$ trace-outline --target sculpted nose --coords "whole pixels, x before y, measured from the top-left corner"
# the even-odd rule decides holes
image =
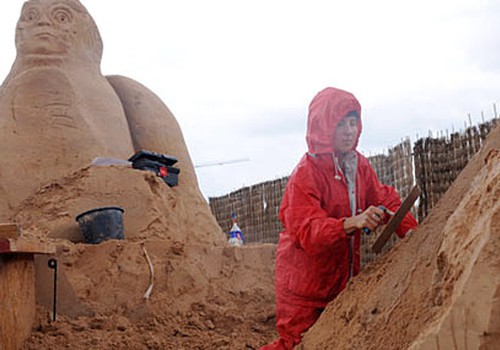
[[[42,13],[38,19],[37,21],[37,25],[42,26],[49,26],[51,23],[48,16],[47,15]]]

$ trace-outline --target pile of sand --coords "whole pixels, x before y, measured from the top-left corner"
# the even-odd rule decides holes
[[[128,166],[89,166],[60,179],[43,186],[21,204],[21,209],[11,220],[22,223],[24,235],[40,238],[62,238],[76,243],[83,242],[84,238],[75,219],[77,215],[94,208],[112,206],[118,206],[124,209],[124,221],[126,240],[136,242],[146,239],[164,239],[182,246],[189,240],[193,243],[209,245],[221,245],[225,240],[225,236],[208,208],[206,202],[199,194],[196,186],[184,183],[178,187],[169,187],[152,172],[132,169]]]
[[[414,235],[394,249],[375,264],[371,265],[356,278],[340,296],[329,305],[321,317],[305,336],[300,349],[498,349],[500,342],[500,221],[500,127],[496,127],[490,134],[482,149],[470,162]]]
[[[225,236],[208,210],[206,201],[195,195],[197,189],[170,187],[152,173],[121,166],[90,166],[43,187],[23,202],[19,211],[11,220],[22,223],[24,237],[41,240],[48,240],[57,245],[58,275],[58,322],[51,322],[52,298],[52,270],[47,267],[48,257],[36,257],[37,302],[39,306],[37,325],[24,347],[29,349],[58,348],[68,345],[75,349],[97,348],[150,349],[213,349],[256,348],[274,338],[274,269],[275,245],[250,246],[242,248],[227,246]],[[113,240],[94,245],[85,244],[74,216],[91,208],[111,205],[124,207],[125,240]],[[150,258],[154,271],[153,288],[150,298],[143,298],[151,282],[151,273],[146,254]]]
[[[59,314],[56,322],[50,322],[50,306],[38,308],[38,320],[32,333],[25,345],[25,349],[52,349],[69,347],[73,349],[101,348],[106,349],[256,349],[274,337],[274,299],[272,266],[262,266],[262,262],[274,260],[274,246],[247,247],[243,249],[228,247],[222,248],[190,247],[179,251],[162,241],[151,240],[142,244],[111,241],[95,246],[63,244],[58,258],[65,277],[59,279],[59,309],[65,314]],[[143,298],[150,281],[149,268],[141,247],[146,248],[155,268],[155,283],[150,299]],[[50,301],[52,290],[39,284],[36,289],[39,297]],[[37,273],[51,282],[51,271],[41,272],[46,265],[40,262]]]

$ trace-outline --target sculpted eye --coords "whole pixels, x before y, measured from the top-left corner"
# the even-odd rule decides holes
[[[71,18],[71,14],[67,11],[63,9],[57,9],[53,14],[53,18],[58,22],[63,24],[68,23],[70,22]]]
[[[23,14],[22,19],[25,21],[33,21],[39,18],[39,12],[37,9],[31,8],[32,9],[27,9]]]

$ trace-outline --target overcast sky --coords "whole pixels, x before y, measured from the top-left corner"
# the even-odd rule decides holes
[[[288,175],[306,150],[305,135],[308,104],[317,92],[328,85],[351,91],[361,102],[364,128],[358,149],[368,156],[395,145],[404,137],[414,138],[432,132],[463,129],[470,113],[473,123],[494,117],[494,103],[500,113],[500,0],[323,0],[251,0],[175,0],[82,0],[99,27],[104,44],[102,71],[105,75],[120,74],[136,80],[154,91],[173,112],[181,126],[196,169],[201,189],[206,197],[223,195],[243,187]],[[0,1],[0,81],[5,78],[15,58],[14,33],[23,0]],[[207,166],[221,161],[229,164]],[[242,158],[245,162],[229,163]]]

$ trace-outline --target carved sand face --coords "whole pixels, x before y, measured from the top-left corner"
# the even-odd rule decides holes
[[[16,33],[16,46],[19,54],[25,55],[54,56],[82,55],[89,56],[99,61],[102,54],[102,44],[96,25],[86,10],[77,0],[30,0],[23,5],[21,16],[18,22]]]

